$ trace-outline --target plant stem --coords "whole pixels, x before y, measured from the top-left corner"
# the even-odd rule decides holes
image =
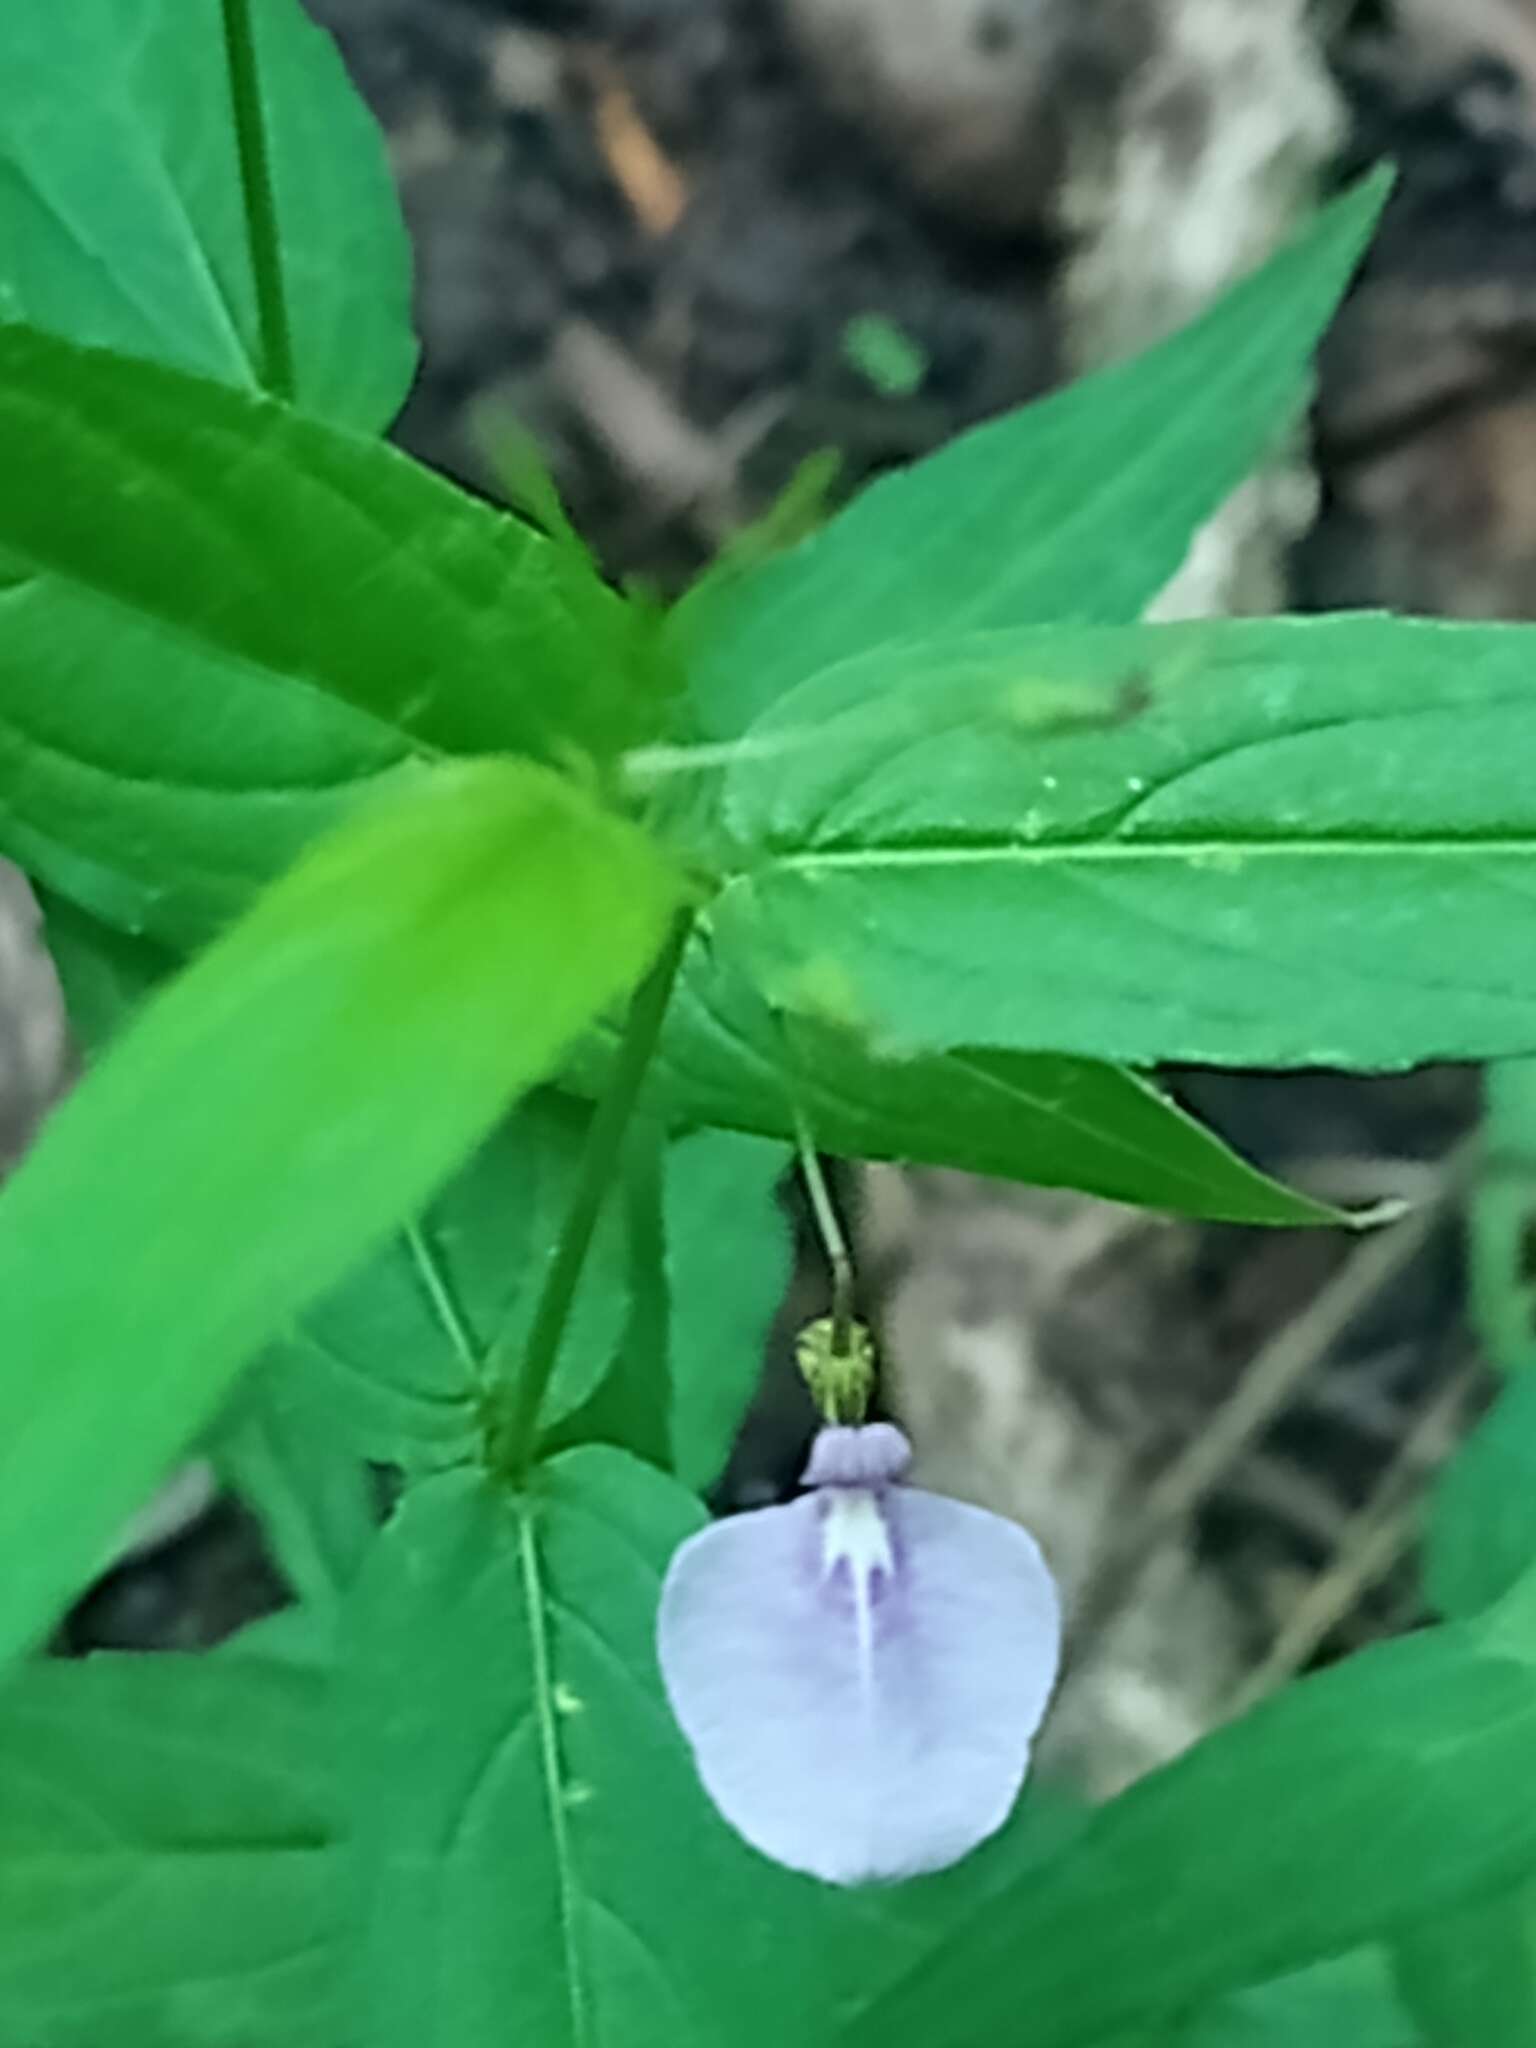
[[[283,272],[280,237],[251,13],[251,0],[222,0],[224,34],[238,161],[257,310],[260,360],[257,366],[259,381],[273,396],[290,401],[296,396],[295,368]]]
[[[578,1169],[574,1195],[531,1323],[520,1371],[493,1396],[487,1423],[487,1460],[495,1471],[520,1482],[536,1452],[541,1408],[557,1361],[560,1344],[599,1217],[617,1171],[625,1134],[659,1036],[692,925],[692,912],[678,915],[652,968],[635,993],[609,1085],[592,1116]],[[492,1351],[487,1377],[496,1389],[506,1362]]]
[[[846,1357],[851,1349],[854,1315],[855,1279],[853,1263],[807,1123],[797,1103],[794,1111],[799,1162],[831,1275],[832,1350],[837,1357]]]

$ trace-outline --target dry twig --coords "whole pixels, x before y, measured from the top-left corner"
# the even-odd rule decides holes
[[[1482,1374],[1478,1362],[1469,1359],[1426,1405],[1372,1495],[1342,1531],[1333,1563],[1315,1580],[1266,1655],[1239,1688],[1229,1709],[1233,1719],[1302,1670],[1339,1622],[1410,1547],[1417,1531],[1424,1481],[1447,1454],[1454,1441],[1456,1424]]]
[[[1184,1525],[1320,1366],[1341,1337],[1393,1279],[1423,1251],[1451,1197],[1460,1190],[1474,1157],[1474,1141],[1465,1142],[1444,1162],[1435,1191],[1410,1213],[1366,1239],[1311,1301],[1260,1350],[1227,1400],[1214,1413],[1203,1430],[1169,1463],[1150,1490],[1144,1508],[1109,1555],[1087,1592],[1073,1626],[1083,1641],[1103,1630],[1134,1596],[1145,1572],[1172,1534]]]

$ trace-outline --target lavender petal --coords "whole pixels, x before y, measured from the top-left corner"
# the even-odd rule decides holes
[[[912,1459],[911,1445],[902,1431],[891,1423],[877,1423],[858,1426],[830,1425],[821,1429],[814,1440],[802,1483],[808,1487],[836,1485],[869,1487],[882,1486],[902,1478]]]
[[[982,1510],[909,1488],[833,1485],[786,1506],[757,1511],[714,1525],[679,1548],[663,1589],[657,1641],[668,1694],[709,1795],[726,1819],[755,1847],[779,1863],[843,1885],[908,1877],[956,1862],[1001,1825],[1015,1802],[1059,1667],[1060,1617],[1054,1583],[1033,1539],[1018,1526]]]

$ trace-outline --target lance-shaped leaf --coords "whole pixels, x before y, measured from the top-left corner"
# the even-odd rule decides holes
[[[742,958],[701,938],[690,951],[657,1062],[657,1093],[675,1119],[793,1140],[797,1098],[821,1147],[845,1157],[936,1165],[1090,1193],[1214,1220],[1258,1224],[1337,1224],[1350,1220],[1339,1211],[1284,1186],[1246,1162],[1145,1078],[1100,1061],[963,1041],[947,1052],[923,1052],[877,1043],[859,1029],[818,1017],[778,1016],[748,978]]]
[[[37,880],[130,938],[148,934],[153,944],[185,953],[221,931],[316,838],[339,823],[360,801],[413,787],[424,765],[401,736],[302,685],[287,686],[129,624],[116,625],[106,609],[79,612],[54,583],[40,580],[15,589],[0,639],[0,847]]]
[[[74,0],[62,10],[44,0],[7,0],[0,84],[0,315],[249,388],[260,384],[257,301],[232,110],[224,9],[206,0]],[[368,431],[385,428],[405,396],[416,356],[409,321],[410,258],[381,136],[348,80],[334,48],[294,0],[262,0],[250,9],[299,404],[307,410]]]
[[[689,953],[654,1067],[653,1099],[673,1123],[793,1139],[789,1078],[824,1148],[845,1157],[907,1160],[1084,1191],[1212,1220],[1263,1225],[1340,1225],[1360,1220],[1283,1185],[1251,1165],[1145,1078],[1101,1062],[980,1047],[910,1058],[884,1056],[858,1035],[810,1020],[777,1018],[741,972],[701,944]],[[45,930],[63,981],[72,1027],[97,1044],[175,960],[146,942],[125,940],[58,897],[45,895]],[[590,1045],[578,1061],[572,1085],[594,1086],[605,1064]],[[707,1483],[701,1467],[680,1467],[693,1483]]]
[[[13,1675],[0,1693],[0,2034],[31,2048],[212,2048],[228,2042],[284,2041],[296,2048],[333,2048],[350,2037],[345,1988],[351,1938],[326,1772],[327,1686],[317,1674],[258,1655],[233,1657],[97,1656],[85,1663],[40,1662]]]
[[[512,2039],[552,2048],[664,2048],[729,2040],[748,2048],[823,2047],[894,1978],[948,1941],[1002,1883],[1039,1859],[1054,1827],[1025,1813],[957,1869],[890,1891],[839,1893],[768,1863],[743,1845],[708,1804],[662,1692],[654,1645],[657,1599],[667,1558],[705,1519],[698,1503],[657,1470],[611,1448],[589,1447],[555,1457],[517,1494],[466,1468],[412,1485],[356,1587],[343,1667],[343,1754],[365,1931],[358,1995],[371,2048],[502,2048]],[[657,1843],[665,1842],[669,1882],[657,1883]]]
[[[792,1261],[788,1219],[778,1199],[778,1186],[794,1156],[788,1147],[735,1132],[700,1130],[670,1140],[664,1125],[641,1119],[631,1133],[620,1185],[611,1190],[603,1218],[610,1230],[620,1221],[628,1252],[630,1312],[606,1375],[590,1401],[567,1417],[556,1410],[547,1449],[592,1442],[616,1445],[675,1473],[689,1487],[702,1492],[720,1476],[764,1366],[769,1329],[789,1284]]]
[[[1056,1587],[1033,1539],[1016,1524],[980,1508],[903,1486],[911,1445],[893,1424],[822,1429],[813,1445],[802,1498],[724,1520],[682,1545],[668,1569],[658,1620],[658,1650],[668,1694],[712,1800],[743,1837],[776,1862],[843,1886],[902,1879],[950,1866],[999,1829],[1014,1806],[1059,1666],[1062,1621]]]
[[[371,1458],[402,1464],[450,1462],[471,1455],[478,1440],[485,1368],[492,1346],[515,1358],[566,1217],[590,1114],[586,1104],[538,1090],[503,1120],[424,1212],[316,1303],[268,1351],[237,1400],[237,1421],[251,1433],[235,1456],[244,1472],[269,1469],[280,1439],[303,1462],[305,1433],[325,1441],[312,1462],[322,1466],[340,1443]],[[119,934],[61,898],[45,897],[45,928],[76,1040],[94,1059],[178,963],[150,942]],[[601,1215],[545,1402],[546,1425],[579,1408],[613,1359],[638,1276],[615,1203]],[[659,1279],[659,1255],[647,1277]]]
[[[874,2001],[840,2037],[845,2048],[876,2048],[896,2034],[941,2048],[1029,2042],[1031,2048],[1086,2048],[1119,2031],[1174,2017],[1222,1993],[1348,1950],[1536,1871],[1536,1807],[1508,1796],[1536,1739],[1536,1668],[1509,1639],[1475,1628],[1449,1626],[1376,1647],[1300,1683],[1136,1785],[1101,1811],[1055,1862],[984,1905],[937,1955]]]
[[[1495,1401],[1435,1480],[1425,1546],[1425,1589],[1435,1610],[1454,1619],[1475,1615],[1505,1595],[1536,1561],[1536,1278],[1530,1263],[1532,1221],[1536,1214],[1536,1061],[1516,1060],[1495,1065],[1486,1076],[1483,1142],[1467,1220],[1472,1308],[1482,1349],[1506,1377]]]
[[[669,1471],[672,1467],[671,1404],[671,1299],[668,1283],[663,1195],[663,1158],[667,1148],[665,1130],[647,1115],[632,1118],[604,1199],[599,1223],[623,1249],[622,1286],[627,1312],[589,1397],[577,1409],[545,1399],[542,1451],[550,1459],[567,1447],[598,1444],[616,1446]]]
[[[1473,1616],[1503,1597],[1536,1562],[1536,1374],[1528,1370],[1513,1375],[1436,1481],[1426,1537],[1425,1580],[1427,1596],[1437,1612],[1456,1619]]]
[[[778,1194],[794,1155],[786,1145],[727,1131],[701,1131],[681,1138],[669,1148],[665,1163],[665,1267],[670,1296],[670,1431],[673,1466],[684,1483],[701,1492],[719,1478],[764,1365],[769,1329],[789,1286],[793,1262],[789,1221]]]
[[[342,1594],[355,1577],[377,1531],[381,1508],[373,1475],[341,1431],[316,1427],[312,1407],[298,1398],[292,1382],[271,1373],[249,1374],[209,1435],[208,1446],[220,1477],[257,1517],[268,1549],[296,1601],[304,1605],[320,1630],[329,1625]]]
[[[369,813],[319,848],[237,928],[166,989],[63,1107],[0,1200],[0,1292],[6,1303],[7,1337],[0,1400],[0,1656],[25,1647],[104,1552],[117,1527],[257,1348],[423,1202],[515,1096],[548,1071],[571,1036],[638,974],[658,939],[672,887],[660,860],[635,829],[598,811],[560,778],[525,763],[497,762],[444,769],[411,798]]]
[[[257,752],[224,709],[225,672],[242,667],[250,692],[280,692],[285,709],[268,721],[274,746],[298,748],[322,715],[302,700],[320,692],[366,713],[374,751],[410,736],[448,751],[506,749],[557,762],[612,752],[661,718],[655,692],[636,685],[634,621],[578,552],[475,500],[387,445],[322,424],[270,399],[14,326],[0,328],[0,604],[5,609],[0,706],[9,757],[0,786],[10,792],[15,762],[42,752],[95,766],[106,779],[133,772],[182,783],[162,721],[191,716],[189,693],[201,689],[203,775],[191,778],[194,792],[319,780]],[[74,844],[50,817],[24,809],[23,821]],[[168,653],[176,663],[170,684],[157,671]]]
[[[1531,1258],[1536,1229],[1536,1061],[1512,1060],[1494,1065],[1484,1077],[1483,1139],[1469,1205],[1467,1226],[1470,1304],[1481,1344],[1491,1363],[1510,1376],[1536,1373],[1536,1271]]]
[[[1536,2034],[1536,1884],[1529,1883],[1408,1930],[1395,1945],[1399,1979],[1405,1999],[1418,2022],[1426,2048],[1524,2048]]]
[[[981,636],[850,664],[785,701],[731,770],[726,805],[742,868],[715,907],[717,933],[782,1005],[859,1023],[901,1052],[983,1042],[1024,1051],[1052,1047],[1144,1064],[1173,1059],[1231,1064],[1395,1067],[1440,1056],[1500,1056],[1536,1047],[1536,973],[1527,941],[1536,876],[1536,788],[1525,768],[1536,742],[1536,701],[1527,683],[1536,637],[1528,627],[1463,628],[1364,617]]]
[[[913,468],[872,486],[825,528],[792,551],[735,576],[710,577],[676,613],[673,635],[690,662],[696,712],[711,736],[735,736],[800,681],[851,656],[913,636],[1053,621],[1118,623],[1136,618],[1177,569],[1195,531],[1270,447],[1303,402],[1308,359],[1370,235],[1388,188],[1377,177],[1334,203],[1294,242],[1189,327],[1144,355],[969,433]]]
[[[647,1669],[660,1554],[696,1519],[687,1497],[619,1451],[573,1450],[540,1472],[530,1495],[514,1496],[468,1469],[417,1482],[383,1536],[354,1599],[343,1667],[343,1753],[365,1933],[358,1987],[365,2037],[378,2048],[488,2048],[516,2037],[564,2048],[688,2039],[695,1988],[668,1962],[667,1942],[683,1934],[700,1869],[685,1859],[688,1900],[636,1881],[663,1828],[674,1844],[691,1837],[685,1773]]]
[[[822,1144],[845,1157],[908,1160],[1063,1187],[1220,1221],[1268,1225],[1346,1224],[1356,1219],[1263,1175],[1144,1078],[1100,1062],[975,1048],[913,1058],[885,1057],[856,1035],[806,1019],[778,1020],[740,971],[695,945],[678,988],[655,1068],[654,1097],[674,1122],[787,1140],[794,1135],[788,1076]],[[56,896],[44,896],[46,932],[65,990],[72,1028],[94,1046],[116,1027],[175,960],[146,942],[125,939]],[[682,1449],[684,1477],[702,1486],[710,1475]],[[590,1086],[602,1065],[589,1048],[577,1065]],[[739,1324],[739,1299],[732,1297],[730,1313]]]
[[[1234,1995],[1186,2024],[1171,2023],[1166,2032],[1167,2048],[1322,2048],[1325,2043],[1350,2048],[1424,2048],[1394,1986],[1388,1960],[1381,1948],[1364,1948]],[[1139,2030],[1127,2039],[1126,2048],[1164,2040],[1162,2032],[1144,2035]]]
[[[488,1361],[494,1347],[504,1358],[517,1358],[570,1207],[589,1117],[586,1105],[542,1091],[519,1104],[422,1213],[306,1312],[269,1350],[262,1367],[317,1432],[336,1435],[373,1458],[406,1465],[446,1463],[472,1456],[479,1439]],[[620,1206],[609,1202],[600,1218],[542,1412],[547,1426],[578,1408],[609,1367],[630,1305],[630,1274]]]

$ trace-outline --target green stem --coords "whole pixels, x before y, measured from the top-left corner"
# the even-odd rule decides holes
[[[660,1033],[692,924],[692,912],[679,914],[654,965],[635,993],[609,1085],[593,1114],[578,1170],[575,1190],[530,1328],[521,1367],[507,1384],[505,1359],[492,1351],[487,1376],[494,1390],[487,1422],[487,1458],[493,1470],[520,1482],[536,1453],[541,1412],[575,1294],[604,1202],[615,1178],[626,1131]]]
[[[282,264],[281,244],[251,13],[251,0],[222,0],[223,24],[238,162],[257,309],[260,358],[257,376],[264,387],[278,398],[292,402],[296,394],[295,367]]]
[[[852,1349],[856,1282],[852,1258],[805,1117],[796,1103],[794,1110],[799,1162],[830,1271],[831,1291],[832,1351],[838,1358],[846,1358]]]

